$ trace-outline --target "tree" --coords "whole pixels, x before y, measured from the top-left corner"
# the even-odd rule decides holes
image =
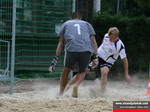
[[[126,16],[130,16],[131,17],[144,15],[149,17],[150,15],[150,0],[102,0],[102,12],[109,13],[107,14],[115,15],[117,12],[117,3],[119,3],[118,8],[119,6],[119,14]]]

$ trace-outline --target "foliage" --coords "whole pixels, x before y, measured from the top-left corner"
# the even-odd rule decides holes
[[[144,15],[146,16],[150,16],[150,0],[120,0],[118,1],[120,1],[120,6],[119,4],[120,14],[121,14],[125,16],[129,16],[131,17]],[[105,0],[101,0],[101,8],[102,12],[104,12],[108,13],[112,15],[116,14],[117,4],[117,2],[118,0]]]

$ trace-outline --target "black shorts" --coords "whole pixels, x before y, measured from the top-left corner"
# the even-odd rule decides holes
[[[112,64],[107,62],[102,59],[103,58],[98,57],[99,61],[99,67],[101,68],[105,66],[107,66],[110,70],[112,68]]]
[[[71,68],[72,69],[76,62],[78,64],[79,70],[78,72],[81,73],[85,71],[88,66],[91,55],[91,53],[89,52],[68,52],[67,50],[66,54],[67,52],[65,60],[65,67]]]

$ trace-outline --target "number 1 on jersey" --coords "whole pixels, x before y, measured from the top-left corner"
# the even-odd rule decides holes
[[[73,25],[78,28],[77,29],[78,35],[81,35],[81,32],[80,25],[78,24]]]

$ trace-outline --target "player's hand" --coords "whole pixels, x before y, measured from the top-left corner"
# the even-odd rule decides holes
[[[53,72],[58,61],[59,57],[57,56],[55,56],[52,60],[51,62],[48,70],[49,72]]]
[[[55,66],[49,66],[48,70],[49,72],[53,72],[55,70]]]
[[[91,57],[91,62],[88,67],[91,71],[92,70],[95,69],[98,65],[99,63],[98,56],[95,54],[94,53]]]
[[[98,59],[98,58],[97,54],[92,54],[91,59],[91,63],[94,59]]]
[[[99,63],[99,60],[97,58],[93,60],[92,63],[92,67],[91,68],[93,69],[97,67]]]
[[[132,82],[132,78],[127,74],[125,74],[125,79],[127,83],[131,83]]]

